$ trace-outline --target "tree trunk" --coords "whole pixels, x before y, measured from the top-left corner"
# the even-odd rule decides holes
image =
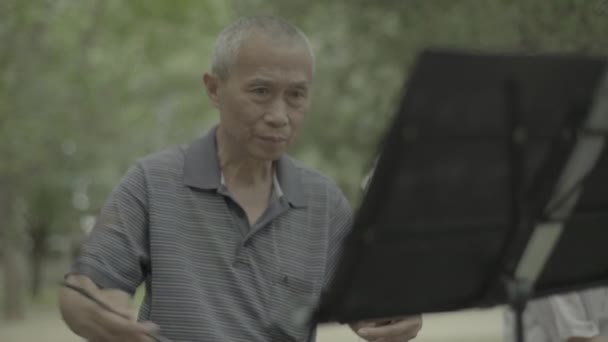
[[[40,294],[44,279],[43,274],[45,257],[47,253],[47,243],[48,231],[44,225],[40,225],[33,230],[31,235],[32,243],[32,249],[30,259],[30,289],[32,297],[36,298]]]
[[[23,294],[24,285],[22,272],[19,266],[20,260],[18,249],[8,244],[4,244],[2,261],[4,272],[4,282],[3,286],[4,290],[4,297],[3,310],[5,319],[10,320],[22,320],[25,316],[25,302]]]
[[[20,243],[21,239],[16,226],[16,222],[13,207],[14,201],[12,195],[10,183],[6,178],[0,177],[0,246],[2,270],[4,271],[2,288],[3,292],[2,312],[4,317],[8,320],[14,320],[23,319],[25,315],[25,299],[23,295],[24,282],[20,260]]]
[[[30,290],[32,298],[38,298],[40,294],[43,284],[44,278],[42,273],[44,269],[44,255],[32,255],[30,262],[30,271],[31,269],[30,278],[31,276],[30,285]]]

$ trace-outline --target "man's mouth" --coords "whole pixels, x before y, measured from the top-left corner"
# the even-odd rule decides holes
[[[260,136],[260,139],[271,142],[278,143],[283,142],[287,140],[285,137],[279,136]]]

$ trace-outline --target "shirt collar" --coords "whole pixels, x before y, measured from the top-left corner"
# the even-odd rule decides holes
[[[277,173],[275,169],[275,171],[273,174],[273,190],[279,199],[283,197],[283,192],[277,177]],[[224,176],[220,171],[220,184],[225,187]]]
[[[184,185],[202,190],[218,190],[223,183],[223,176],[220,169],[217,154],[217,147],[216,138],[217,125],[211,129],[203,136],[197,139],[188,146],[185,157],[183,172]],[[306,205],[306,196],[303,186],[301,176],[301,170],[289,156],[283,155],[275,163],[275,171],[273,177],[273,185],[278,197],[284,197],[293,207],[302,207]]]

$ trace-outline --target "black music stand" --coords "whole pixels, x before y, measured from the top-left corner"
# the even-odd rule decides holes
[[[398,111],[381,145],[377,167],[355,218],[353,230],[346,240],[341,260],[330,286],[313,317],[316,322],[342,322],[509,304],[516,312],[516,337],[523,342],[522,314],[528,299],[608,284],[608,162],[608,148],[602,148],[608,129],[608,79],[606,60],[568,55],[506,55],[438,50],[427,50],[421,54],[413,70]]]

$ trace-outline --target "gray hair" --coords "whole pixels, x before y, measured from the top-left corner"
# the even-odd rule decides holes
[[[211,62],[211,72],[222,80],[226,80],[229,76],[230,70],[236,61],[240,47],[245,40],[248,39],[253,32],[261,33],[266,35],[279,43],[299,43],[304,45],[308,50],[313,61],[313,71],[314,69],[314,54],[309,41],[305,34],[297,27],[280,18],[272,16],[264,16],[260,15],[240,18],[224,29],[219,35],[214,46]]]

